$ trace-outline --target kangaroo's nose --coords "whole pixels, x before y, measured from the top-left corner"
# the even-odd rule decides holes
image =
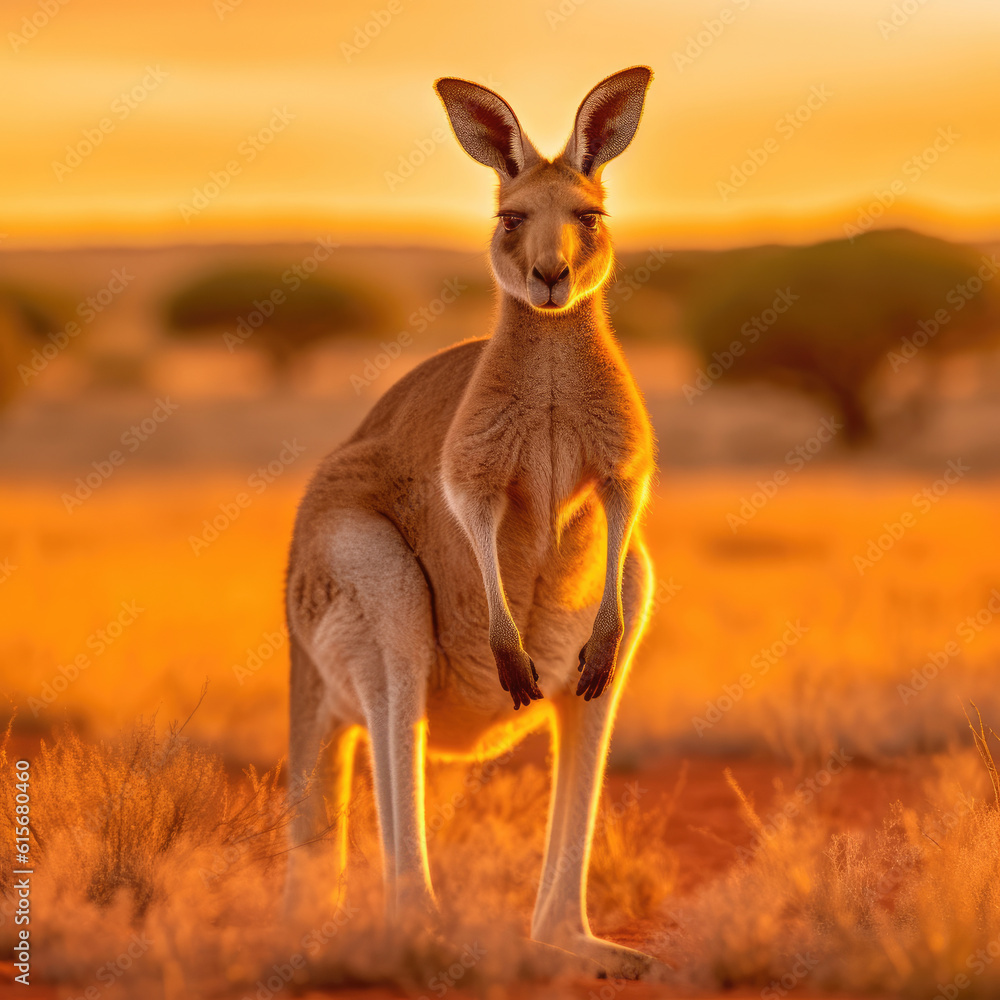
[[[537,265],[533,267],[532,273],[534,277],[541,281],[551,289],[561,281],[569,276],[569,269],[568,264],[564,261],[559,261],[555,264],[544,268],[539,268]]]

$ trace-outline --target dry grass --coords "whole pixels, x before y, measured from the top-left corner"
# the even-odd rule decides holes
[[[112,740],[90,745],[68,730],[43,748],[32,770],[35,963],[49,978],[86,988],[96,969],[144,941],[144,949],[122,980],[123,994],[142,996],[163,982],[168,997],[246,991],[300,954],[308,965],[297,977],[317,984],[392,983],[407,990],[424,989],[467,948],[483,952],[462,985],[507,983],[568,970],[522,942],[540,868],[547,778],[535,765],[499,771],[439,826],[432,842],[433,873],[445,913],[445,933],[435,938],[418,925],[396,934],[381,921],[380,875],[371,788],[362,778],[351,809],[352,871],[343,894],[320,892],[307,908],[304,923],[294,930],[280,918],[286,803],[272,776],[228,778],[219,760],[172,731],[160,736],[149,722]],[[809,988],[925,994],[932,984],[969,981],[964,997],[992,997],[1000,987],[1000,817],[982,759],[970,750],[937,759],[927,782],[925,811],[894,806],[879,830],[843,833],[813,808],[799,809],[790,823],[771,829],[733,778],[729,779],[756,840],[726,874],[684,898],[672,897],[676,860],[662,839],[676,798],[656,801],[630,792],[603,805],[591,867],[590,905],[597,931],[611,934],[639,920],[651,929],[649,947],[678,964],[677,987],[784,986],[808,979]],[[453,766],[431,768],[430,811],[446,801],[460,775]],[[8,920],[0,930],[3,948],[9,946],[13,928]],[[2,812],[11,811],[11,787],[4,781]],[[6,842],[0,860],[4,872],[14,867]],[[0,750],[0,767],[9,774],[9,762]]]
[[[258,978],[303,953],[314,982],[394,982],[419,991],[468,944],[483,943],[488,951],[462,984],[502,982],[552,969],[548,960],[517,943],[527,926],[541,862],[549,777],[540,767],[511,765],[492,772],[465,807],[448,810],[452,794],[466,785],[462,768],[434,764],[429,779],[432,869],[451,929],[442,940],[394,935],[382,925],[378,846],[370,787],[360,779],[351,809],[352,859],[344,903],[358,911],[349,918],[321,893],[311,914],[312,939],[286,927],[278,915],[287,811],[277,763],[283,752],[287,652],[282,646],[240,682],[234,670],[280,625],[284,552],[301,483],[281,480],[260,496],[208,550],[195,557],[187,538],[241,487],[239,478],[189,485],[123,477],[70,516],[53,488],[26,485],[7,490],[0,511],[0,554],[17,567],[1,586],[6,618],[0,661],[18,666],[7,681],[21,733],[58,731],[33,761],[33,800],[38,868],[33,899],[40,940],[37,968],[83,989],[139,935],[150,942],[116,989],[142,996],[162,982],[169,997],[233,990],[252,993]],[[809,956],[807,987],[924,993],[966,974],[965,998],[1000,989],[1000,959],[975,972],[976,952],[1000,941],[1000,820],[987,764],[996,748],[984,723],[972,750],[962,702],[974,699],[987,721],[1000,719],[1000,624],[989,621],[966,643],[957,631],[1000,584],[992,538],[999,489],[994,483],[963,481],[861,577],[852,560],[935,476],[882,479],[844,471],[801,474],[735,536],[725,522],[759,475],[677,476],[664,483],[647,532],[661,576],[681,589],[658,605],[622,706],[612,761],[635,767],[640,785],[647,750],[713,754],[757,753],[792,762],[802,776],[838,747],[870,760],[936,755],[937,771],[920,809],[895,808],[877,830],[847,830],[808,807],[717,881],[676,896],[677,859],[663,843],[677,800],[656,794],[606,802],[592,861],[590,904],[595,929],[608,934],[636,924],[654,929],[649,947],[679,964],[679,985],[768,985],[793,974],[798,954]],[[755,653],[780,639],[789,619],[809,630],[700,737],[691,722],[750,671]],[[897,687],[950,640],[960,649],[925,689],[903,700]],[[35,717],[31,700],[81,653],[90,663]],[[143,612],[99,653],[95,646],[123,602],[135,601]],[[207,677],[208,695],[183,732],[133,721],[140,717],[185,718]],[[0,847],[0,889],[9,893],[9,843]],[[253,761],[268,773],[233,774],[232,761]],[[749,828],[764,822],[748,797],[741,808]],[[4,796],[9,796],[9,761],[2,759]],[[8,919],[0,927],[2,948],[12,940]]]
[[[669,943],[681,953],[698,957],[685,971],[696,985],[756,985],[772,991],[806,983],[813,989],[931,995],[938,984],[955,983],[964,997],[991,997],[1000,989],[1000,816],[979,761],[969,751],[938,760],[938,776],[928,784],[928,811],[921,813],[896,805],[877,831],[831,834],[824,824],[806,816],[762,841],[752,857],[736,864],[728,874],[673,911],[680,928]]]
[[[97,965],[118,960],[135,940],[148,943],[123,981],[131,995],[146,996],[154,983],[166,983],[167,996],[209,995],[230,989],[247,989],[300,954],[310,966],[296,978],[322,984],[386,982],[417,990],[471,949],[484,952],[465,977],[465,985],[566,972],[566,963],[523,942],[541,862],[549,779],[532,765],[496,774],[437,830],[433,851],[433,874],[444,909],[445,933],[435,937],[418,925],[399,933],[383,924],[378,841],[370,782],[362,775],[351,809],[351,865],[346,891],[338,892],[320,860],[317,865],[316,892],[297,927],[290,927],[281,914],[287,804],[274,771],[260,778],[250,769],[239,781],[228,777],[220,759],[185,739],[176,729],[159,736],[153,722],[143,722],[117,738],[89,745],[67,728],[50,744],[44,743],[32,766],[33,960],[47,979],[88,986]],[[641,913],[665,900],[671,885],[656,876],[674,862],[654,833],[663,820],[631,798],[602,812],[593,864],[595,904],[603,915]],[[431,807],[450,800],[450,781],[460,776],[453,767],[432,769]],[[14,815],[6,739],[0,750],[0,813]],[[2,842],[0,870],[8,873],[14,867],[12,844]],[[0,921],[0,942],[5,949],[13,943],[13,923]],[[0,895],[10,899],[10,881],[0,886]]]
[[[168,936],[153,933],[180,898],[196,899],[199,918],[211,921],[211,900],[224,873],[255,870],[263,877],[274,877],[274,860],[283,849],[288,807],[276,770],[261,777],[251,768],[237,786],[230,781],[219,757],[186,739],[177,726],[158,736],[154,721],[141,721],[118,737],[89,744],[65,726],[51,744],[44,741],[31,763],[31,860],[36,873],[32,881],[33,930],[39,950],[34,955],[49,977],[77,982],[95,967],[95,956],[107,961],[126,952],[135,932],[155,938],[148,962],[136,962],[138,990],[147,978],[175,965],[171,947],[184,925],[169,929]],[[4,775],[0,813],[13,816],[13,792],[5,742],[0,754]],[[3,842],[3,873],[13,869],[13,845]],[[5,920],[2,934],[13,935],[11,921]]]

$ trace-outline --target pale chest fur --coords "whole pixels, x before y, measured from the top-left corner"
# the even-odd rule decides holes
[[[614,346],[601,341],[536,339],[489,346],[468,383],[443,444],[441,469],[444,494],[457,522],[475,522],[470,513],[478,506],[497,513],[496,546],[505,597],[512,617],[537,668],[544,688],[559,690],[576,675],[577,655],[590,633],[606,574],[607,527],[597,490],[610,478],[646,477],[651,461],[651,434],[643,404]],[[453,694],[489,713],[510,704],[496,683],[496,669],[486,635],[487,615],[485,594],[451,594],[447,580],[442,582],[449,593],[442,605],[441,621],[451,641],[446,673],[460,686]]]
[[[539,338],[518,345],[517,350],[490,345],[467,387],[446,438],[442,454],[442,484],[453,502],[503,503],[516,520],[530,522],[536,546],[547,548],[585,510],[595,487],[609,477],[641,475],[650,460],[652,438],[645,409],[622,362],[602,343],[577,343]]]

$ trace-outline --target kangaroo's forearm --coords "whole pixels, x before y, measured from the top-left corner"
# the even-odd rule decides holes
[[[607,522],[607,550],[605,580],[601,601],[597,611],[591,636],[581,652],[579,668],[582,675],[577,687],[577,694],[588,700],[601,694],[611,682],[615,673],[618,652],[624,632],[624,617],[622,593],[624,565],[632,532],[639,515],[646,486],[637,489],[612,479],[603,485],[600,494]]]
[[[500,571],[496,537],[500,518],[499,513],[481,509],[464,511],[460,520],[472,546],[482,576],[489,614],[489,634],[491,647],[518,648],[522,645],[520,634],[509,608]]]
[[[607,523],[607,554],[605,580],[601,601],[595,620],[595,632],[606,633],[609,638],[616,635],[619,640],[623,629],[622,586],[624,562],[632,532],[640,511],[631,491],[616,482],[612,482],[601,494]]]
[[[523,648],[520,633],[509,608],[500,571],[496,537],[503,510],[502,504],[471,503],[453,495],[448,500],[471,544],[482,576],[489,614],[489,643],[497,665],[499,679],[503,689],[511,694],[515,710],[543,696],[537,686],[538,675],[533,663]]]

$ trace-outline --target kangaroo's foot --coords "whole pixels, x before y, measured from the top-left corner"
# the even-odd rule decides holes
[[[424,929],[432,933],[439,931],[443,925],[443,917],[436,899],[430,886],[420,874],[414,873],[411,877],[397,879],[394,890],[390,888],[386,915],[390,923],[398,927],[411,929],[418,928]]]
[[[530,976],[554,976],[568,972],[592,978],[605,978],[607,973],[604,967],[592,959],[563,948],[531,938],[525,941],[526,952],[530,965]]]
[[[609,978],[636,980],[641,979],[660,979],[669,971],[669,967],[644,953],[595,936],[587,932],[575,931],[542,936],[534,935],[535,939],[553,945],[598,965]]]

